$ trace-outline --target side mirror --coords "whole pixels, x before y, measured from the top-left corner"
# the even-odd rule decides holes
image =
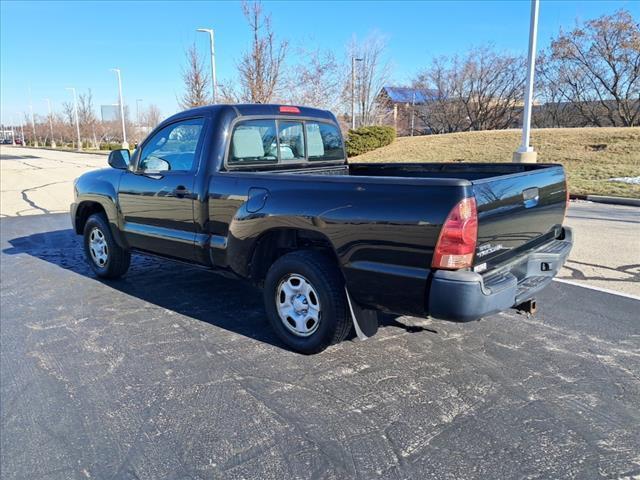
[[[111,167],[117,169],[121,169],[125,170],[128,169],[130,161],[130,151],[126,149],[117,150],[111,151],[108,158],[108,162]]]

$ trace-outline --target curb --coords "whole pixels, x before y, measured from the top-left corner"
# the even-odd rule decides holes
[[[44,150],[51,151],[68,153],[85,154],[90,154],[106,156],[111,152],[107,150],[87,150],[79,151],[72,149],[68,149],[45,147],[36,147],[28,146],[16,145],[16,147],[21,148],[37,150]]]
[[[596,195],[570,195],[570,198],[576,200],[584,200],[599,203],[618,205],[633,206],[640,207],[640,199],[635,198],[621,197],[604,196]]]

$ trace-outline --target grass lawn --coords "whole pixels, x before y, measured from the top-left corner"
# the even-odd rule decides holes
[[[615,177],[640,177],[640,127],[628,128],[583,128],[537,129],[532,131],[531,144],[538,153],[538,161],[542,163],[560,163],[564,165],[568,174],[570,193],[575,194],[586,194],[609,195],[640,198],[640,186],[607,181]],[[350,159],[354,162],[510,162],[521,140],[521,130],[471,132],[400,138],[390,145]]]

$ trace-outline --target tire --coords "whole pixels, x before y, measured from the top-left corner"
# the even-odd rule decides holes
[[[314,354],[322,351],[330,345],[340,342],[346,338],[352,327],[351,317],[348,315],[343,276],[333,260],[320,252],[312,251],[297,251],[282,256],[269,269],[264,284],[264,302],[269,321],[280,339],[284,341],[291,349],[304,354]]]
[[[131,257],[130,252],[120,247],[115,241],[113,237],[108,223],[103,214],[93,214],[88,219],[83,230],[85,256],[87,261],[97,276],[106,279],[115,279],[120,277],[126,273],[130,265],[130,261]],[[104,250],[100,249],[103,245]]]

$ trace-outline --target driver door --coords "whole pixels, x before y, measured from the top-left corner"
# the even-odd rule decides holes
[[[119,204],[123,220],[122,228],[130,245],[134,248],[172,257],[190,260],[195,259],[195,226],[193,212],[194,195],[193,191],[195,176],[200,159],[204,129],[204,118],[192,118],[175,122],[163,128],[147,139],[141,147],[134,167],[122,175],[119,190]]]

